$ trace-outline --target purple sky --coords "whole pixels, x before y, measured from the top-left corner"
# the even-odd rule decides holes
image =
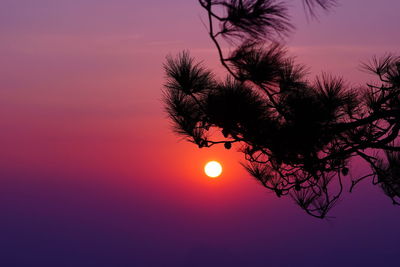
[[[201,22],[202,12],[195,0],[106,1],[102,0],[2,0],[0,6],[0,148],[0,266],[346,266],[393,266],[398,263],[400,231],[400,212],[380,190],[367,182],[350,194],[345,193],[341,202],[330,214],[336,218],[322,221],[307,216],[289,199],[278,199],[258,185],[240,166],[241,154],[219,148],[200,150],[173,135],[161,105],[161,91],[164,78],[162,67],[166,55],[188,49],[199,59],[222,74],[215,51]],[[359,63],[386,52],[400,53],[400,37],[398,28],[400,4],[399,0],[342,0],[337,8],[328,14],[321,14],[318,21],[307,20],[298,1],[292,0],[292,17],[297,29],[286,41],[290,51],[301,62],[310,66],[312,76],[326,71],[342,75],[353,85],[362,84],[372,77],[359,71]],[[203,163],[213,159],[222,161],[225,173],[217,180],[207,179],[202,172]]]

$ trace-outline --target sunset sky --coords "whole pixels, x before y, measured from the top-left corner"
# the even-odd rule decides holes
[[[289,199],[278,199],[261,186],[243,170],[239,162],[244,160],[240,153],[219,147],[201,150],[173,134],[161,102],[164,77],[162,66],[166,56],[186,49],[223,77],[224,73],[217,60],[217,54],[202,23],[204,15],[196,0],[33,0],[2,0],[0,4],[0,230],[0,266],[394,266],[400,254],[400,211],[379,189],[366,182],[358,187],[352,194],[346,193],[330,215],[335,218],[320,220],[308,216]],[[362,84],[374,78],[360,71],[360,63],[387,52],[400,53],[399,15],[400,0],[340,0],[338,6],[328,14],[321,12],[318,20],[307,18],[299,0],[292,0],[290,10],[296,29],[286,40],[289,52],[310,67],[310,78],[325,71],[343,76],[352,86]],[[207,178],[203,172],[204,164],[212,159],[222,162],[224,173],[217,179]]]

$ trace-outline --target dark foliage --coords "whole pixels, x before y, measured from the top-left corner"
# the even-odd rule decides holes
[[[174,124],[175,131],[200,147],[209,147],[222,143],[227,150],[236,142],[246,161],[242,166],[265,187],[274,192],[278,197],[291,196],[301,208],[314,217],[324,218],[342,195],[344,178],[351,182],[350,192],[361,180],[369,179],[382,188],[384,193],[397,205],[400,197],[400,147],[395,143],[400,131],[400,58],[390,55],[379,58],[373,58],[371,62],[363,65],[364,69],[378,77],[379,84],[368,84],[363,88],[351,88],[340,78],[324,73],[313,81],[307,79],[307,68],[297,63],[273,37],[285,35],[291,28],[287,15],[286,3],[271,0],[199,0],[200,5],[206,10],[209,20],[209,34],[217,49],[222,64],[228,72],[228,76],[224,81],[217,80],[213,74],[185,52],[175,58],[169,57],[164,67],[167,77],[164,94],[166,110]],[[355,179],[349,175],[351,159],[359,157],[369,164],[371,173]],[[302,0],[309,13],[315,15],[316,8],[329,9],[336,3],[332,0]],[[230,55],[224,55],[220,43],[220,36],[236,47]],[[224,138],[218,141],[212,135],[210,129],[219,129]]]

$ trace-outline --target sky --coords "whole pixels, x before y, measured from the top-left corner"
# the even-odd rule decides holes
[[[400,230],[400,209],[367,181],[350,194],[346,192],[328,220],[318,220],[308,216],[289,199],[279,199],[264,189],[242,169],[239,163],[244,160],[241,154],[218,147],[201,150],[174,135],[162,107],[162,90],[165,79],[162,66],[166,56],[186,49],[220,75],[225,75],[217,60],[217,54],[202,23],[204,15],[196,0],[112,0],[2,0],[0,6],[0,209],[0,266],[390,266],[398,262]],[[317,20],[306,17],[300,4],[292,0],[291,13],[296,29],[285,41],[291,54],[310,67],[310,78],[323,72],[330,72],[343,76],[352,86],[362,84],[373,78],[360,71],[360,63],[387,52],[400,53],[398,26],[399,1],[343,0],[328,15],[322,12]],[[224,172],[219,179],[208,179],[201,169],[209,160],[218,160],[224,165]]]

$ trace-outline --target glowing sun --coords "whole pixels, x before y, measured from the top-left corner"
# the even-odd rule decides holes
[[[220,163],[216,161],[210,161],[205,165],[204,170],[206,175],[212,178],[215,178],[221,175],[222,171],[222,167]]]

